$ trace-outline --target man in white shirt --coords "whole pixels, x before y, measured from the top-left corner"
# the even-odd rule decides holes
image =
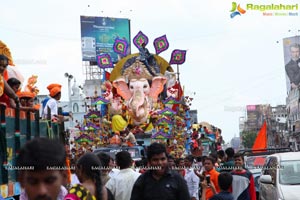
[[[186,180],[190,196],[191,196],[191,200],[199,200],[199,179],[197,175],[195,173],[193,167],[193,163],[194,159],[192,155],[188,155],[184,160],[186,169],[186,172],[184,178]]]
[[[116,167],[114,158],[110,155],[109,167],[110,169],[108,174],[110,178],[111,178],[117,175],[120,171],[117,167]]]
[[[126,151],[121,151],[116,154],[116,160],[117,166],[121,167],[120,168],[120,171],[117,176],[115,176],[111,177],[109,181],[107,182],[106,186],[112,193],[115,199],[120,200],[130,200],[132,189],[135,182],[140,175],[140,174],[136,172],[131,168],[132,164],[132,159],[130,153]]]
[[[64,116],[60,115],[58,115],[58,102],[61,98],[61,87],[63,87],[59,84],[54,83],[47,86],[48,91],[49,89],[50,97],[51,97],[47,102],[44,108],[43,109],[43,116],[41,116],[45,119],[47,119],[48,115],[48,107],[49,107],[51,114],[51,120],[60,122],[67,121],[68,121],[68,118],[65,119]],[[73,117],[69,114],[71,113],[66,113],[71,117]]]
[[[61,96],[61,87],[63,87],[59,84],[51,84],[47,86],[48,91],[49,89],[50,97],[51,97],[47,102],[43,110],[43,118],[47,118],[48,112],[48,107],[50,108],[51,114],[51,119],[57,117],[58,113],[58,101],[60,100]]]
[[[126,131],[126,136],[123,138],[128,142],[130,142],[129,146],[133,146],[136,145],[136,139],[134,135],[131,131],[133,128],[133,127],[130,123],[127,127],[125,133]]]

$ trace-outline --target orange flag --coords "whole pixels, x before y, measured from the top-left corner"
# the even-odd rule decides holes
[[[267,148],[267,125],[265,120],[264,123],[259,132],[252,147],[252,150],[264,149]]]

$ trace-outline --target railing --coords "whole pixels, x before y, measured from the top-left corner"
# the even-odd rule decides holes
[[[63,125],[60,125],[49,120],[41,120],[39,116],[39,111],[33,112],[27,112],[16,109],[6,108],[6,106],[0,103],[0,119],[1,120],[0,135],[0,193],[4,198],[21,194],[20,193],[20,185],[17,181],[17,174],[14,168],[16,165],[16,160],[21,147],[28,141],[36,137],[45,137],[55,139],[59,139],[65,142]]]
[[[245,156],[268,155],[277,153],[290,152],[291,150],[291,148],[287,147],[283,147],[279,148],[273,148],[257,149],[254,150],[250,149],[245,149],[239,150],[238,154],[239,153],[240,153],[244,155]]]

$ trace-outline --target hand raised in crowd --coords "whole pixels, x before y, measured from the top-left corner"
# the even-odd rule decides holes
[[[201,186],[204,192],[205,190],[206,192],[207,188],[211,188],[214,194],[218,193],[216,191],[216,189],[214,183],[212,181],[208,184],[207,185],[207,181],[205,180],[201,182]]]
[[[197,168],[195,168],[194,171],[194,173],[202,180],[200,181],[204,180],[204,175],[199,172]]]

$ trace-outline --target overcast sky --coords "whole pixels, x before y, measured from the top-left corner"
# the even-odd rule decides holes
[[[10,48],[19,69],[26,79],[33,74],[38,75],[38,86],[42,94],[49,94],[45,87],[52,82],[58,82],[63,84],[63,100],[67,100],[67,80],[64,76],[65,71],[71,74],[77,79],[77,83],[82,84],[84,79],[81,57],[80,15],[125,18],[131,19],[131,40],[140,30],[149,37],[149,44],[151,44],[155,38],[166,34],[170,44],[169,50],[161,54],[168,62],[173,49],[188,49],[186,61],[180,68],[180,79],[185,88],[186,94],[194,98],[192,109],[197,109],[199,122],[206,121],[222,129],[224,138],[228,142],[234,135],[239,136],[238,121],[240,116],[244,116],[244,112],[231,112],[227,109],[237,110],[251,104],[270,104],[274,106],[278,104],[285,104],[286,92],[286,85],[283,55],[282,38],[300,34],[300,10],[296,11],[299,16],[263,16],[262,12],[247,10],[245,14],[231,19],[230,14],[232,1],[226,0],[156,0],[148,1],[142,0],[122,1],[111,0],[107,1],[101,0],[25,0],[10,0],[1,2],[0,22],[0,40],[4,41]],[[245,8],[247,3],[261,4],[266,3],[300,4],[300,0],[288,1],[280,0],[266,1],[245,0],[236,3],[241,3],[241,7]],[[154,52],[154,47],[148,44],[149,51]],[[134,46],[132,52],[137,52]]]

